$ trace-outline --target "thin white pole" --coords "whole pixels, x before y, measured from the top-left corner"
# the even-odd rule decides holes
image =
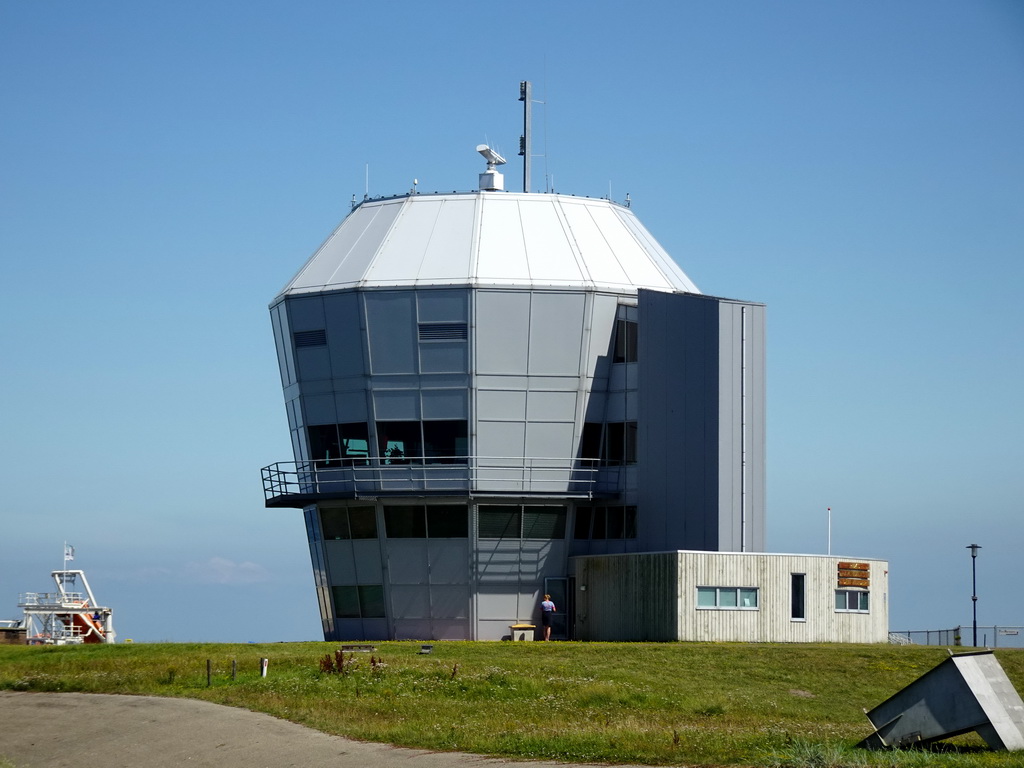
[[[827,510],[828,522],[827,545],[827,554],[831,556],[832,521],[831,510],[830,506]]]

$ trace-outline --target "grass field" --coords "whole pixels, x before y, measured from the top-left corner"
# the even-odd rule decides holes
[[[412,747],[569,761],[673,765],[843,768],[847,766],[993,766],[1022,768],[1024,754],[990,752],[975,735],[960,737],[936,750],[868,753],[852,747],[872,731],[863,713],[946,658],[945,648],[877,645],[817,645],[584,643],[435,643],[432,654],[419,654],[419,643],[383,642],[371,653],[344,654],[343,672],[324,672],[320,661],[338,649],[337,643],[297,643],[264,645],[134,644],[51,647],[0,646],[0,689],[121,693],[195,698],[265,712],[333,734]],[[997,656],[1017,690],[1024,690],[1024,650],[997,651]],[[259,658],[269,658],[269,675],[259,677]],[[232,679],[232,661],[237,662],[237,679]],[[207,659],[212,669],[207,686]]]

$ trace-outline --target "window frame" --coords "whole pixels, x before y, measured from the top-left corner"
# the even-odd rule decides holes
[[[834,611],[837,613],[870,614],[871,610],[870,591],[859,589],[836,589],[834,592]],[[856,594],[857,607],[850,607],[851,598]],[[838,604],[841,594],[846,603],[846,607],[839,607]]]
[[[725,587],[706,585],[696,586],[696,599],[695,603],[697,610],[753,611],[760,611],[760,588],[754,586],[732,587]],[[754,597],[754,605],[743,605],[742,592],[752,592]],[[701,594],[706,596],[713,593],[715,600],[715,605],[701,605]],[[730,594],[734,604],[728,604]],[[727,596],[723,602],[723,595]]]

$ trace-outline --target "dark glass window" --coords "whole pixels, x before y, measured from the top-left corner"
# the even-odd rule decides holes
[[[427,533],[430,538],[468,538],[468,507],[464,505],[427,505]]]
[[[384,506],[384,515],[387,538],[426,538],[426,521],[423,507],[418,505],[412,506]]]
[[[606,509],[602,507],[596,507],[593,511],[592,539],[601,540],[606,538]]]
[[[332,589],[335,611],[335,617],[340,618],[360,618],[359,597],[358,588],[354,586],[334,586]]]
[[[323,537],[326,540],[330,540],[349,539],[348,510],[341,507],[341,509],[322,509],[320,512]]]
[[[369,449],[368,426],[365,422],[339,424],[341,455],[347,465],[368,465]]]
[[[426,463],[465,463],[465,458],[468,454],[468,423],[464,420],[453,420],[449,421],[423,421],[424,452]]]
[[[352,539],[370,539],[377,538],[375,509],[372,507],[355,507],[349,509],[349,522]]]
[[[611,465],[632,464],[637,462],[637,422],[610,422],[606,425],[605,436],[605,450],[603,455],[604,463]]]
[[[588,460],[598,460],[601,456],[602,423],[596,423],[588,422],[583,425],[580,448],[580,458]]]
[[[624,509],[624,538],[631,539],[637,538],[637,506],[626,506]]]
[[[524,539],[563,539],[565,535],[565,509],[561,507],[539,506],[524,506],[523,511],[523,530],[522,535]]]
[[[624,508],[620,506],[607,507],[607,529],[606,531],[608,539],[619,539],[624,538]]]
[[[636,322],[618,318],[616,322],[613,363],[637,362],[638,326]]]
[[[358,589],[359,602],[362,618],[385,618],[385,613],[384,589],[382,585],[360,585]]]
[[[805,574],[792,573],[791,576],[791,618],[797,620],[805,620]]]
[[[624,434],[624,422],[611,422],[606,425],[606,441],[604,458],[606,463],[610,465],[622,465],[624,458],[624,449],[625,445]]]
[[[327,425],[312,425],[307,427],[308,440],[311,459],[316,462],[317,466],[340,466],[340,460],[342,453],[336,424]]]
[[[592,507],[577,507],[575,512],[574,535],[574,539],[590,539],[590,530],[592,515]]]
[[[516,506],[480,506],[478,513],[478,535],[480,539],[486,539],[519,538],[521,529],[521,509]]]
[[[422,455],[421,432],[420,422],[416,421],[405,422],[395,421],[376,422],[380,455],[383,463],[387,465],[408,464],[411,457],[418,461]]]

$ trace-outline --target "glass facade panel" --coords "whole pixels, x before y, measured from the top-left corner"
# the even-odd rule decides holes
[[[365,466],[369,464],[369,449],[368,426],[365,422],[338,424],[341,441],[340,445],[342,458],[346,460],[345,465]]]
[[[702,587],[698,587],[697,592],[697,603],[698,607],[711,608],[717,607],[717,588]]]
[[[385,523],[386,534],[387,538],[426,538],[426,523],[423,505],[401,505],[399,506],[385,506],[383,510]]]
[[[464,420],[452,420],[448,421],[423,421],[424,455],[427,463],[465,463],[468,452],[468,422]]]
[[[336,424],[314,425],[307,427],[310,460],[317,462],[317,466],[339,466],[342,453]]]
[[[334,604],[334,614],[336,618],[360,618],[359,600],[358,589],[354,586],[335,586],[331,588]]]
[[[322,509],[320,512],[323,537],[326,540],[330,540],[349,539],[348,509],[343,508],[338,509]]]
[[[363,585],[358,587],[358,596],[361,613],[362,618],[383,618],[386,616],[385,609],[384,590],[382,585]]]
[[[468,507],[464,505],[427,505],[427,535],[431,538],[468,538]]]
[[[739,606],[743,608],[758,608],[758,593],[757,589],[749,588],[741,588],[739,591]]]
[[[421,422],[417,421],[389,421],[376,423],[380,456],[383,464],[388,465],[408,464],[411,458],[419,461],[422,455]]]
[[[581,539],[585,540],[590,538],[590,530],[592,515],[592,507],[577,507],[575,511],[574,534],[574,539]]]
[[[511,506],[499,506],[481,505],[478,512],[478,538],[485,539],[519,538],[521,530],[521,512],[519,507]]]
[[[376,519],[375,511],[374,507],[355,507],[349,509],[349,522],[352,539],[370,539],[377,538]]]
[[[544,506],[525,506],[523,510],[523,539],[563,539],[565,535],[565,509],[560,507]]]

